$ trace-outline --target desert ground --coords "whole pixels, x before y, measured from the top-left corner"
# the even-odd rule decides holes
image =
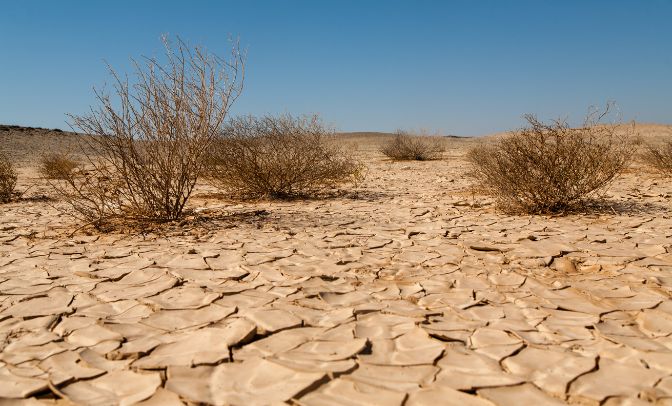
[[[504,215],[472,187],[464,154],[481,139],[448,139],[443,160],[427,162],[390,162],[376,150],[387,134],[342,134],[343,141],[369,166],[365,182],[326,199],[245,202],[225,200],[207,185],[200,185],[189,205],[192,212],[183,222],[127,232],[99,233],[79,226],[78,221],[61,213],[61,202],[49,198],[51,190],[36,170],[36,159],[42,151],[73,150],[73,134],[34,130],[4,129],[0,141],[19,165],[19,191],[31,187],[19,201],[0,206],[0,390],[1,404],[53,403],[143,405],[213,404],[230,405],[560,405],[672,404],[672,185],[637,162],[610,187],[608,209],[564,216]],[[670,126],[644,125],[637,128],[645,140],[669,133]]]

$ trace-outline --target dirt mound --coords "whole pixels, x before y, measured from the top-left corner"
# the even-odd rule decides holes
[[[7,154],[20,166],[25,166],[35,162],[44,152],[64,152],[75,153],[80,150],[77,133],[64,131],[60,129],[51,129],[36,127],[26,127],[14,125],[0,125],[0,147]]]
[[[15,125],[8,125],[0,124],[0,132],[6,131],[25,132],[32,132],[36,131],[51,132],[63,133],[64,131],[58,128],[51,129],[39,127],[26,127]]]

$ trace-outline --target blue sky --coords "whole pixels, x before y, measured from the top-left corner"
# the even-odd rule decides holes
[[[233,109],[236,114],[317,113],[342,131],[391,131],[397,128],[421,129],[473,136],[522,126],[522,114],[532,112],[545,119],[559,117],[580,118],[590,105],[616,100],[625,120],[672,123],[672,0],[550,0],[378,1],[370,0],[180,1],[0,1],[0,123],[67,128],[65,113],[83,114],[94,101],[91,89],[110,81],[103,60],[122,72],[129,69],[129,57],[156,54],[161,51],[160,34],[167,33],[225,54],[229,35],[237,36],[248,53],[245,91]]]

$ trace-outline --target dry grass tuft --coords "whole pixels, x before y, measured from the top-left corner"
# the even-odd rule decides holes
[[[444,139],[437,136],[415,135],[399,130],[394,138],[381,146],[380,152],[393,160],[416,160],[421,161],[441,159],[442,155],[445,150],[445,146]]]
[[[339,146],[332,130],[326,128],[317,116],[305,117],[294,117],[287,115],[277,117],[270,116],[258,117],[242,117],[231,120],[221,138],[214,143],[210,156],[206,176],[214,185],[229,193],[246,198],[268,197],[273,198],[288,198],[300,196],[314,195],[345,183],[356,183],[362,179],[365,167],[359,162],[351,157]]]
[[[645,163],[646,163],[655,169],[661,174],[665,176],[672,176],[672,140],[669,139],[658,145],[649,144],[646,147],[642,157]]]
[[[39,171],[46,179],[66,179],[71,176],[72,172],[79,166],[78,162],[72,159],[68,155],[61,153],[50,153],[42,156],[39,165]]]
[[[108,218],[118,217],[146,221],[174,220],[180,218],[203,169],[205,155],[211,144],[222,131],[229,108],[241,93],[244,58],[235,43],[229,60],[210,53],[201,47],[190,47],[180,40],[174,44],[164,38],[165,56],[162,60],[145,57],[139,61],[134,60],[135,71],[130,80],[109,68],[114,81],[115,101],[107,94],[95,91],[99,105],[86,116],[71,116],[74,126],[87,135],[88,148],[84,149],[88,170],[77,169],[64,178],[57,189],[74,210],[74,214],[99,226]]]
[[[0,203],[7,203],[12,200],[13,195],[17,182],[18,177],[13,165],[9,158],[4,153],[0,152]]]
[[[609,105],[604,112],[591,111],[581,128],[570,128],[566,122],[558,120],[546,125],[531,115],[524,116],[530,126],[514,132],[490,145],[482,145],[471,150],[467,156],[473,167],[473,175],[485,191],[496,199],[500,207],[506,211],[535,214],[568,212],[582,209],[590,199],[599,198],[601,193],[626,168],[632,153],[632,128],[625,134],[618,132],[616,126],[599,124],[609,111]]]

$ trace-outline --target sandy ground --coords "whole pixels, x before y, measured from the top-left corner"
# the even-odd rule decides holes
[[[600,213],[561,217],[504,215],[496,211],[487,197],[471,194],[464,155],[473,140],[452,140],[443,161],[396,163],[385,161],[374,149],[381,136],[351,135],[348,140],[370,167],[367,180],[349,195],[325,200],[241,203],[216,200],[207,186],[200,187],[191,205],[200,215],[161,230],[130,234],[69,234],[78,224],[58,211],[59,202],[27,200],[0,206],[0,397],[94,404],[181,404],[186,402],[241,405],[418,405],[637,404],[651,402],[672,405],[672,186],[636,164],[609,192],[613,208]],[[38,182],[27,196],[49,193],[29,162],[39,146],[52,145],[45,135],[25,135],[23,139],[5,137],[4,142],[23,161],[21,187]]]

